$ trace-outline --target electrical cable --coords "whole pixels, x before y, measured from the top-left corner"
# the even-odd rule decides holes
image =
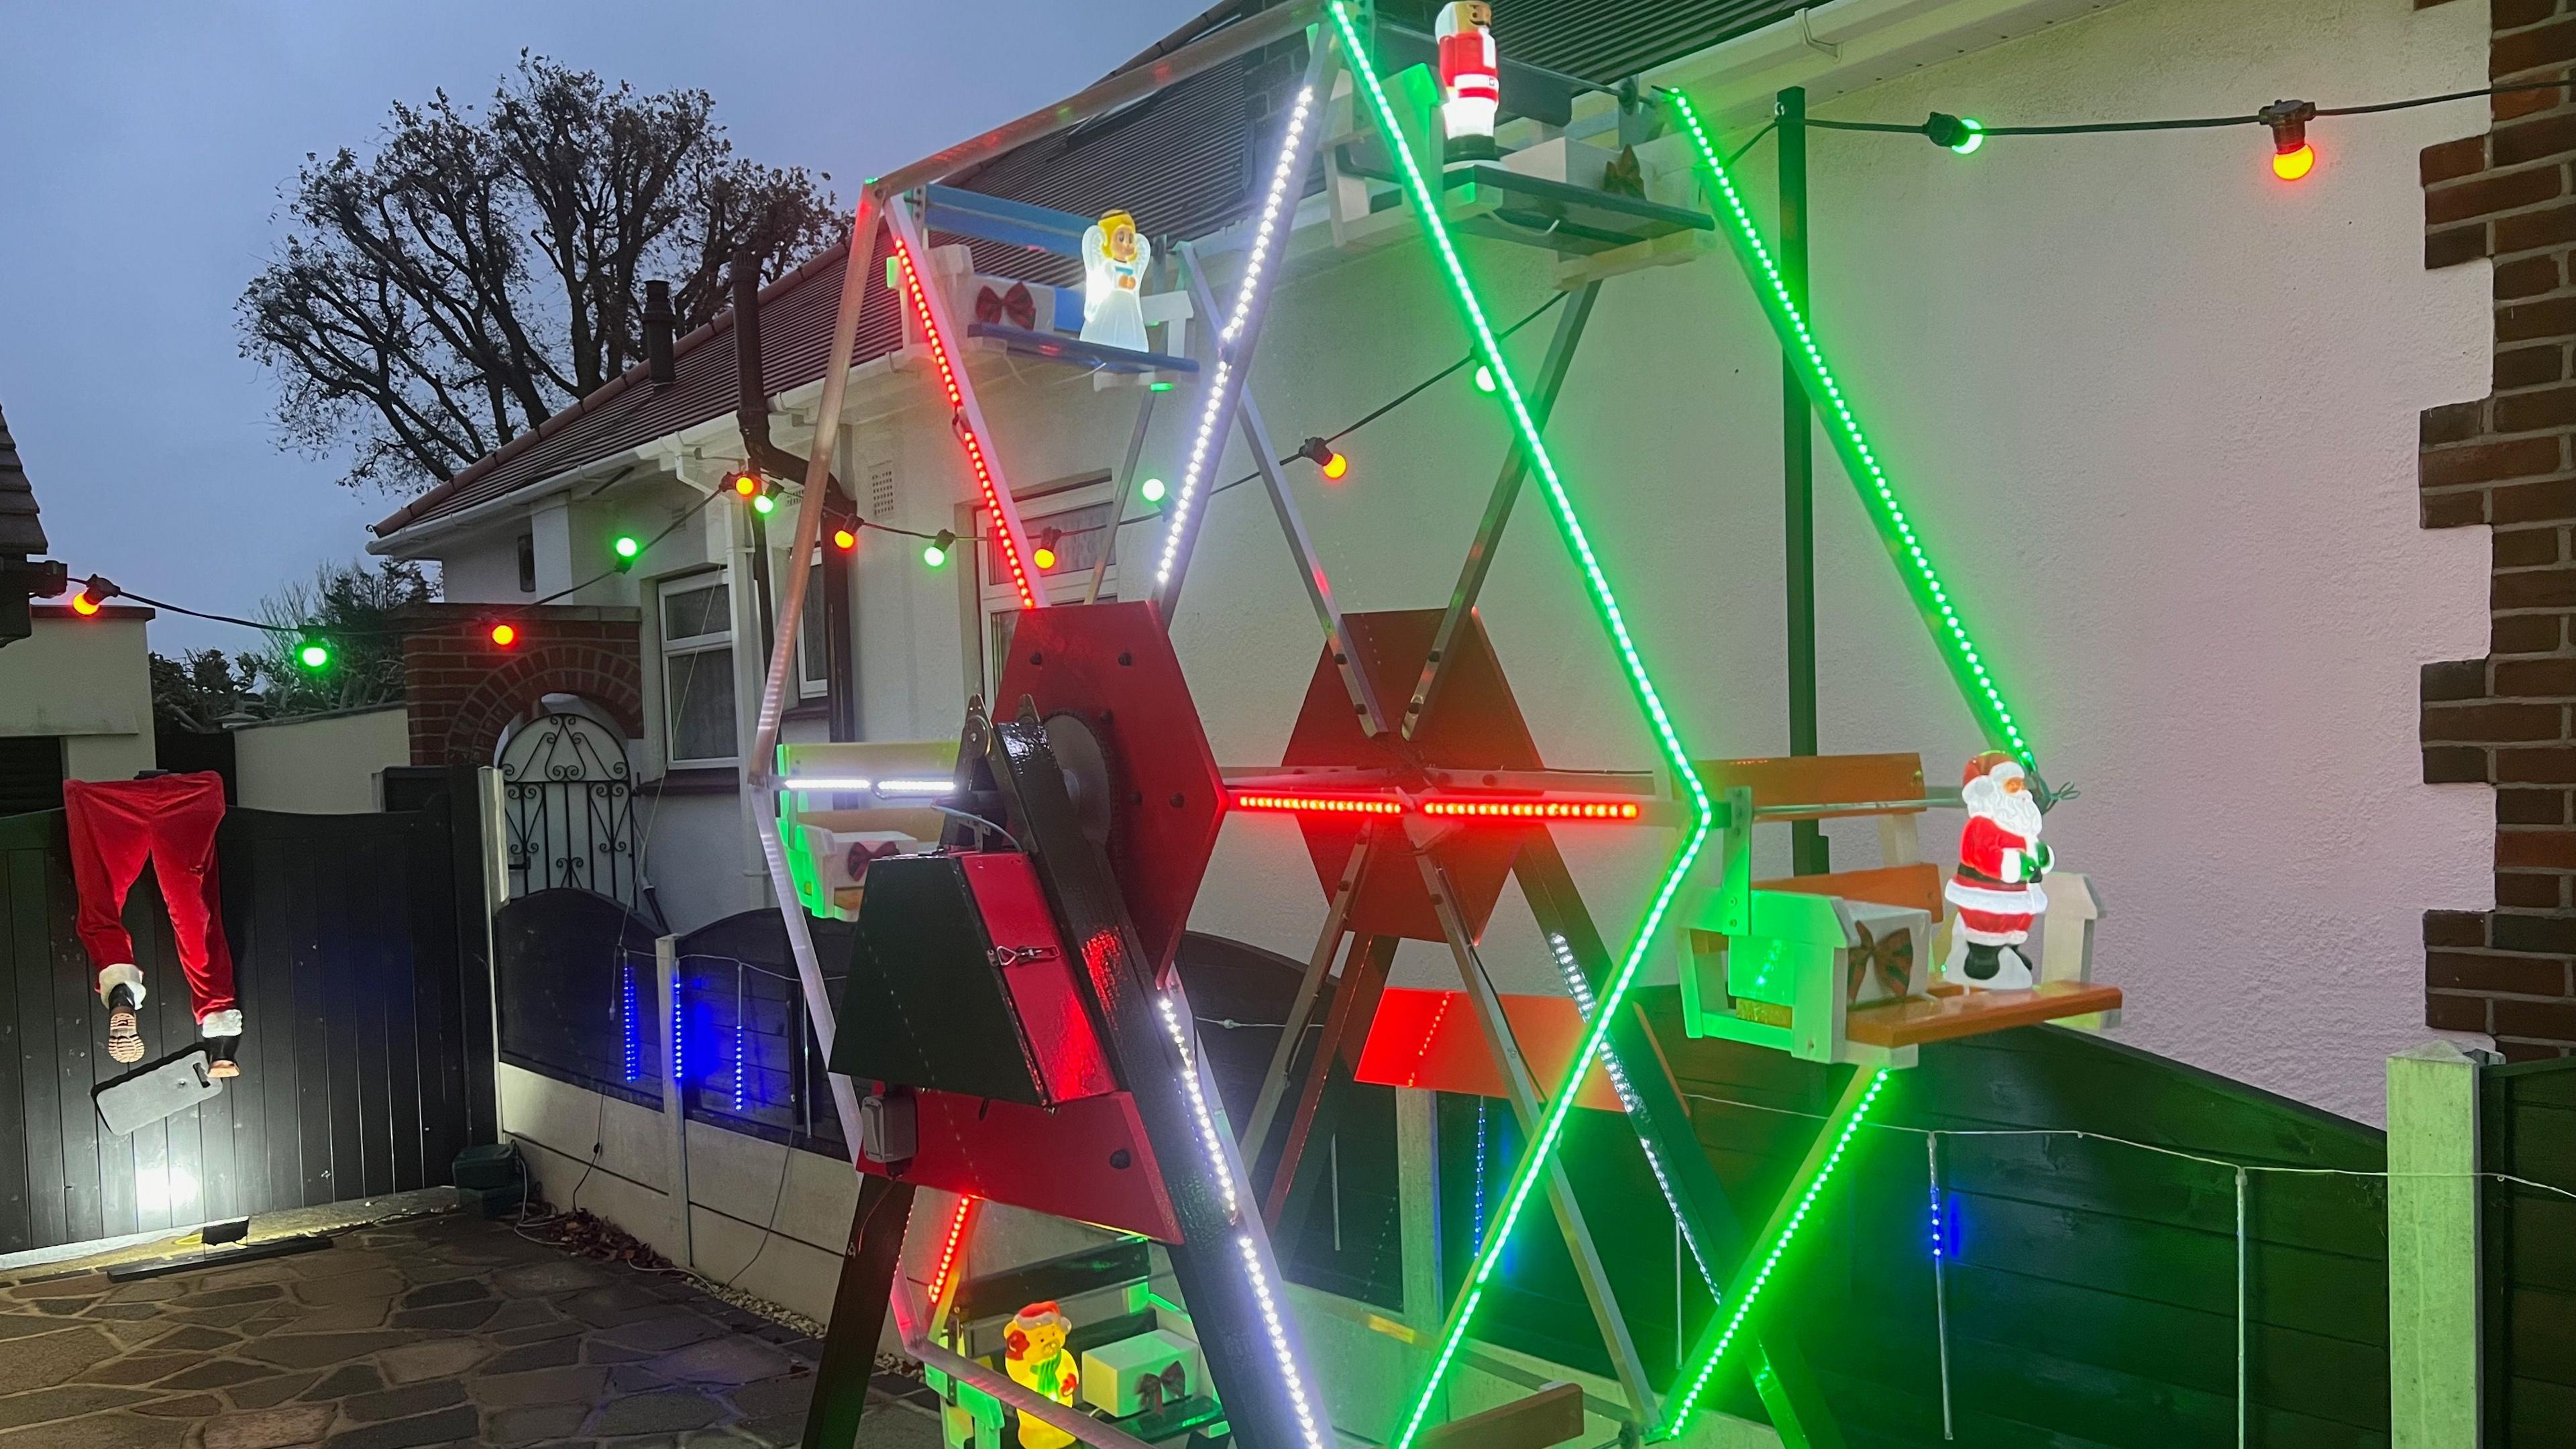
[[[2269,125],[2262,112],[2235,115],[2126,121],[2009,126],[1980,123],[1978,130],[1985,136],[2052,136],[2206,129]],[[2514,83],[2371,104],[2316,109],[2314,117],[2323,118],[2377,114],[2500,95],[2576,87],[2576,75],[2548,81]],[[1803,123],[1809,128],[1883,134],[1928,135],[1928,123],[1910,124],[1837,120],[1809,117]]]

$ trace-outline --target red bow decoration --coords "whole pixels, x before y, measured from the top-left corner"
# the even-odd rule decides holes
[[[1885,939],[1875,938],[1867,926],[1854,922],[1861,943],[1850,951],[1847,995],[1856,1000],[1874,968],[1891,996],[1906,996],[1910,986],[1914,956],[1913,931],[1907,930],[1892,931]]]
[[[1148,1374],[1142,1377],[1137,1385],[1140,1412],[1155,1412],[1167,1407],[1178,1408],[1187,1397],[1187,1389],[1185,1365],[1177,1361],[1167,1366],[1160,1374]]]
[[[855,842],[849,847],[846,858],[846,872],[853,883],[863,883],[868,868],[874,860],[902,853],[901,842],[888,841],[879,843]]]
[[[1645,199],[1645,188],[1641,167],[1633,147],[1625,147],[1605,168],[1601,189],[1606,193]]]
[[[991,286],[981,287],[976,299],[975,312],[977,323],[989,325],[1005,321],[1022,330],[1034,330],[1036,325],[1036,310],[1033,297],[1025,283],[1014,283],[1006,293],[997,294]]]

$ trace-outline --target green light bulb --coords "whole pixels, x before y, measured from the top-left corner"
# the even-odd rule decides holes
[[[1497,384],[1489,366],[1480,364],[1474,371],[1474,384],[1480,393],[1491,394],[1497,392]]]
[[[299,646],[297,657],[302,666],[310,670],[319,670],[327,667],[331,659],[330,649],[324,641],[317,639],[308,639]]]
[[[1964,156],[1973,154],[1981,148],[1987,136],[1982,123],[1972,118],[1963,118],[1959,122],[1965,133],[1962,138],[1949,147],[1954,153]]]
[[[631,561],[638,557],[641,551],[641,541],[630,535],[621,535],[615,539],[612,545],[613,551],[619,559]]]
[[[771,513],[776,506],[774,498],[765,492],[752,499],[753,507],[757,513],[764,515]]]
[[[1149,477],[1140,484],[1140,495],[1145,503],[1158,505],[1163,502],[1167,494],[1167,486],[1164,481],[1158,477]]]
[[[947,551],[936,543],[923,546],[922,555],[924,563],[929,567],[935,569],[943,567],[947,560]]]

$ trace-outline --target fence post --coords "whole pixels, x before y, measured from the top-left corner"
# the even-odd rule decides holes
[[[2388,1243],[2392,1449],[2475,1449],[2479,1441],[2480,1405],[2478,1074],[2476,1062],[2447,1041],[2433,1041],[2388,1059]]]
[[[486,999],[491,1017],[492,1060],[490,1066],[496,1141],[508,1141],[505,1098],[499,1075],[502,1034],[502,989],[495,925],[498,910],[510,900],[505,784],[498,769],[486,765],[475,770],[475,800],[483,874],[483,959],[491,976]]]
[[[669,1189],[678,1267],[694,1269],[693,1227],[686,1136],[686,1113],[682,1082],[686,1042],[682,1016],[682,985],[676,962],[676,938],[668,935],[656,938],[655,949],[661,1041],[661,1096],[666,1133],[667,1169],[665,1180]]]

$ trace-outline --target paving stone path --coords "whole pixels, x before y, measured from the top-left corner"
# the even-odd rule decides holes
[[[117,1285],[93,1271],[0,1289],[0,1449],[397,1449],[433,1445],[791,1445],[798,1442],[819,1346],[813,1339],[710,1297],[682,1277],[584,1261],[495,1224],[452,1214],[349,1230],[320,1252]],[[867,1449],[936,1446],[936,1424],[911,1410],[885,1402],[869,1416]]]

